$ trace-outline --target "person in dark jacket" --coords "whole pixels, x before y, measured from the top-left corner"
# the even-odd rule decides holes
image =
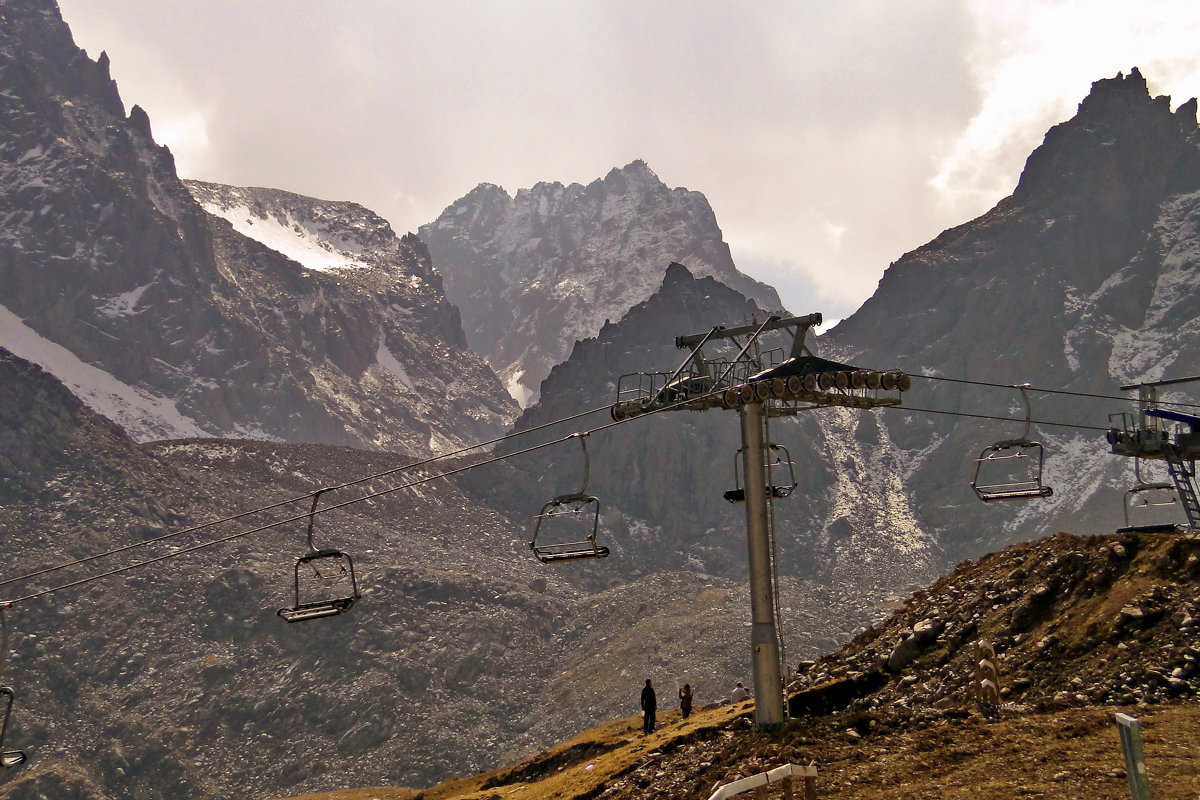
[[[648,734],[652,733],[655,727],[656,707],[657,706],[656,695],[652,685],[651,679],[647,679],[644,688],[642,689],[640,702],[643,713],[643,733]]]
[[[687,719],[690,715],[692,711],[693,701],[693,696],[690,684],[685,684],[679,691],[679,698],[681,714],[682,719]]]

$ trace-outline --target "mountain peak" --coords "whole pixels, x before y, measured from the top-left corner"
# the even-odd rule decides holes
[[[1115,186],[1124,186],[1138,196],[1161,194],[1162,187],[1176,176],[1200,170],[1195,146],[1190,142],[1197,130],[1194,102],[1185,103],[1173,115],[1168,96],[1151,97],[1145,78],[1136,67],[1128,73],[1095,81],[1073,118],[1050,129],[1041,145],[1030,155],[1013,196],[1022,202],[1038,196],[1048,200],[1072,194],[1096,196]],[[1064,187],[1072,187],[1073,191],[1064,193]]]
[[[1130,103],[1143,103],[1150,98],[1150,94],[1148,84],[1138,68],[1134,66],[1126,76],[1122,71],[1112,78],[1104,78],[1093,82],[1090,92],[1079,104],[1078,111],[1080,115],[1087,113],[1097,113],[1114,105],[1121,107]]]
[[[636,159],[623,167],[611,169],[604,179],[604,183],[610,187],[616,188],[651,187],[665,187],[659,178],[644,160]]]
[[[677,262],[671,262],[668,267],[664,275],[663,286],[665,287],[671,284],[694,280],[694,274],[684,265]]]
[[[506,202],[511,200],[512,198],[504,188],[495,184],[484,182],[478,184],[459,201],[461,203],[492,203],[497,201]]]

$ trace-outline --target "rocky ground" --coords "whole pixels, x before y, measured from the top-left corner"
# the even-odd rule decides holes
[[[1193,798],[1200,796],[1200,762],[1194,753],[1200,730],[1200,627],[1195,613],[1200,576],[1200,535],[1178,533],[1081,537],[1062,534],[961,564],[953,573],[908,599],[887,621],[866,632],[838,652],[809,665],[791,700],[796,716],[781,731],[760,734],[750,723],[750,705],[713,707],[682,723],[673,711],[653,737],[637,736],[635,717],[608,724],[506,770],[425,790],[427,800],[525,798],[704,798],[718,785],[786,763],[817,764],[819,797],[842,798],[1123,798],[1129,795],[1113,714],[1123,711],[1141,720],[1154,798]],[[976,641],[989,639],[997,652],[1002,699],[997,714],[983,714],[974,689]],[[374,790],[327,795],[328,800],[393,800],[410,796],[411,790]]]

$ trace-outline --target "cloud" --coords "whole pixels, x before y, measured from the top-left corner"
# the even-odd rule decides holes
[[[1059,3],[1040,0],[1001,3],[973,0],[970,5],[978,31],[971,59],[973,75],[984,98],[978,110],[945,157],[930,184],[948,206],[969,215],[977,214],[1011,191],[1022,164],[1049,127],[1070,117],[1095,80],[1139,67],[1154,92],[1182,92],[1186,100],[1200,87],[1200,64],[1195,45],[1200,39],[1200,6],[1193,2],[1128,3],[1111,0],[1067,0]]]
[[[357,201],[389,219],[397,231],[415,230],[482,181],[514,191],[541,181],[588,182],[639,157],[668,184],[700,191],[709,199],[740,269],[775,284],[788,307],[809,307],[814,298],[844,316],[871,294],[888,262],[988,208],[1014,188],[1023,161],[1050,125],[1069,116],[1092,82],[1138,64],[1154,88],[1190,96],[1199,84],[1199,3],[1165,0],[1149,3],[935,0],[908,3],[687,0],[507,0],[503,3],[291,0],[285,4],[220,0],[59,0],[81,47],[107,50],[126,105],[140,103],[189,176],[237,185],[270,186],[326,199]]]
[[[153,124],[155,140],[168,146],[174,156],[178,173],[183,176],[199,176],[208,173],[210,158],[210,146],[207,121],[204,113],[199,111],[185,111],[179,116],[160,116]]]

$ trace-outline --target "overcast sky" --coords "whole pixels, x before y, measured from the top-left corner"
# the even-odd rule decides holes
[[[511,193],[540,181],[589,182],[640,157],[668,184],[700,191],[708,197],[740,269],[777,286],[789,311],[845,317],[870,295],[887,264],[948,228],[979,215],[1013,190],[1025,159],[1051,125],[1071,117],[1093,81],[1138,65],[1154,93],[1172,95],[1172,108],[1200,92],[1200,3],[1195,0],[880,0],[715,2],[711,0],[435,0],[58,0],[77,41],[93,58],[106,49],[127,109],[136,103],[148,110],[156,139],[173,150],[182,176],[231,184],[274,187],[325,199],[358,201],[387,218],[398,232],[414,231],[480,182],[498,183]]]

